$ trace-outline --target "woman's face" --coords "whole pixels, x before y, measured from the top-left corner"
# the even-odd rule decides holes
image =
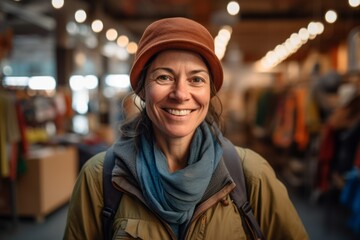
[[[161,53],[157,56],[151,64],[147,72],[145,83],[145,101],[147,113],[153,124],[156,137],[164,137],[165,139],[174,138],[191,138],[196,129],[205,118],[207,114],[210,102],[210,75],[206,65],[199,55],[187,51],[173,50],[169,50]]]

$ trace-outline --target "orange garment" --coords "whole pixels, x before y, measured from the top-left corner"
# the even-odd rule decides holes
[[[279,147],[285,148],[290,147],[293,141],[293,137],[295,110],[296,103],[293,95],[290,92],[284,99],[280,101],[277,109],[276,116],[274,131],[272,135],[272,139],[274,144]]]
[[[319,134],[322,125],[319,111],[318,107],[314,99],[309,96],[308,95],[305,107],[305,113],[306,123],[309,134]]]
[[[294,142],[296,143],[299,150],[305,150],[308,145],[309,141],[309,136],[306,125],[305,114],[305,110],[306,92],[304,88],[297,88],[293,90],[296,104],[295,110],[296,112],[296,117],[294,133]]]
[[[71,93],[67,92],[64,92],[64,97],[66,108],[65,115],[64,113],[65,117],[70,118],[72,117],[74,113],[72,107],[72,100]]]

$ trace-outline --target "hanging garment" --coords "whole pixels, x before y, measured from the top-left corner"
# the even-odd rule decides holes
[[[274,119],[274,113],[278,104],[279,94],[275,92],[271,89],[264,89],[260,94],[259,92],[258,98],[256,104],[255,122],[254,122],[256,127],[263,133],[261,137],[270,137],[272,132],[273,125]]]
[[[334,156],[334,150],[335,146],[334,133],[333,129],[327,124],[324,128],[323,135],[322,133],[319,149],[318,159],[317,174],[316,185],[319,189],[323,191],[327,191],[329,188],[330,166],[332,160]]]
[[[20,136],[21,134],[21,145],[20,149],[19,149],[24,156],[27,156],[29,151],[29,144],[26,140],[26,123],[25,119],[24,112],[21,105],[19,101],[17,101],[16,104],[16,112],[18,121]]]
[[[343,189],[342,190],[340,197],[340,202],[345,205],[350,209],[351,213],[348,219],[347,223],[348,227],[358,234],[360,233],[360,172],[358,168],[354,168],[347,174],[346,179],[346,183]]]
[[[4,177],[8,176],[9,172],[9,166],[7,158],[7,149],[6,130],[6,119],[5,117],[1,117],[0,120],[0,177]],[[0,116],[4,116],[5,116],[6,112],[6,99],[4,94],[0,92]]]
[[[20,141],[21,137],[19,129],[18,122],[15,105],[16,101],[15,96],[5,92],[0,92],[0,116],[5,116],[0,119],[0,150],[1,154],[0,163],[0,171],[1,177],[8,177],[15,174],[16,176],[16,170],[17,152],[17,145]]]
[[[357,146],[357,148],[354,162],[354,166],[360,169],[360,141]]]
[[[315,134],[319,134],[321,130],[322,123],[321,122],[319,110],[319,108],[314,100],[314,99],[309,96],[308,95],[305,105],[305,115],[307,128],[310,135]]]
[[[297,88],[293,90],[293,93],[295,97],[295,104],[296,118],[294,132],[294,141],[297,146],[298,150],[303,151],[305,150],[309,143],[309,135],[306,124],[305,113],[305,106],[306,92],[304,88]]]
[[[346,129],[337,130],[335,133],[335,151],[331,166],[331,171],[339,173],[341,175],[345,174],[353,168],[357,151],[358,145],[360,141],[360,121],[358,123]]]
[[[292,143],[293,143],[294,129],[295,118],[296,110],[295,112],[296,102],[293,94],[290,93],[283,97],[285,98],[281,101],[280,101],[277,107],[275,124],[274,129],[272,136],[273,143],[277,146],[281,148],[289,148]]]

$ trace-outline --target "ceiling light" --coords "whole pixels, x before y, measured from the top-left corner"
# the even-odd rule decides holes
[[[317,26],[315,22],[310,22],[307,27],[308,33],[309,31],[310,36],[316,36],[317,34]]]
[[[225,25],[227,26],[223,26],[219,31],[217,35],[214,39],[215,51],[215,53],[219,60],[223,60],[222,59],[225,55],[226,49],[229,41],[231,37],[232,31],[232,30],[231,26]]]
[[[96,89],[98,86],[98,78],[94,75],[88,75],[84,76],[80,75],[72,75],[69,80],[69,84],[72,91],[81,91],[85,89]]]
[[[258,61],[260,67],[267,70],[273,68],[294,53],[304,44],[310,39],[313,39],[324,31],[324,27],[323,23],[319,22],[310,22],[306,28],[304,27],[299,30],[298,33],[292,33],[290,37],[283,43],[278,45],[272,50],[268,52],[263,58]]]
[[[85,88],[84,83],[85,81],[84,76],[80,75],[72,75],[69,80],[69,84],[72,91],[79,91]]]
[[[285,45],[280,44],[276,46],[274,50],[277,55],[280,59],[285,59],[288,53],[287,49],[283,46]]]
[[[348,0],[348,2],[350,6],[355,8],[356,7],[360,6],[360,0]]]
[[[315,24],[316,24],[317,35],[319,35],[323,33],[324,29],[324,24],[320,22],[316,22]]]
[[[57,9],[58,9],[62,8],[64,4],[64,0],[52,0],[52,6]]]
[[[19,86],[24,87],[28,86],[29,78],[30,77],[22,76],[5,76],[4,78],[3,85],[6,86]]]
[[[35,90],[54,90],[56,87],[56,82],[53,76],[34,76],[29,79],[29,88]]]
[[[85,11],[81,9],[79,11],[78,9],[75,13],[75,20],[79,23],[83,23],[86,19],[87,15]]]
[[[138,48],[137,44],[134,42],[130,42],[127,46],[127,50],[129,53],[130,54],[135,54]]]
[[[294,46],[289,37],[285,42],[284,45],[288,51],[290,53],[294,53],[296,50],[296,46]]]
[[[223,28],[219,31],[218,35],[219,37],[224,39],[224,40],[228,42],[230,40],[231,36],[231,31],[229,29]]]
[[[233,1],[229,2],[227,6],[227,10],[230,15],[234,15],[238,14],[240,10],[240,6],[239,3],[236,2],[236,1]]]
[[[117,88],[126,89],[129,87],[130,87],[130,79],[128,74],[110,74],[105,77],[105,82],[108,86]]]
[[[103,24],[102,21],[97,19],[98,20],[94,20],[91,25],[92,30],[97,33],[101,32],[103,28]]]
[[[128,36],[122,35],[118,37],[117,42],[118,46],[122,47],[126,47],[129,42],[129,38],[127,37]]]
[[[93,75],[86,75],[84,79],[85,80],[85,84],[84,82],[86,88],[89,89],[96,89],[98,86],[98,81],[99,83],[97,76]]]
[[[293,33],[292,35],[291,33],[290,40],[293,45],[293,46],[298,47],[301,45],[301,39],[297,33]]]
[[[106,38],[110,41],[114,41],[117,37],[118,33],[117,32],[114,28],[111,28],[107,30],[106,34]]]
[[[310,35],[307,29],[305,28],[301,28],[298,33],[299,36],[302,42],[302,43],[306,43],[309,38]]]
[[[328,10],[325,15],[325,20],[329,23],[334,23],[337,19],[337,13],[333,10]]]

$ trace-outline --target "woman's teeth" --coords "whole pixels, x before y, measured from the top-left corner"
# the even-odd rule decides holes
[[[171,109],[167,109],[167,113],[168,112],[171,114],[179,116],[184,116],[190,113],[192,111],[190,110],[179,110]]]

